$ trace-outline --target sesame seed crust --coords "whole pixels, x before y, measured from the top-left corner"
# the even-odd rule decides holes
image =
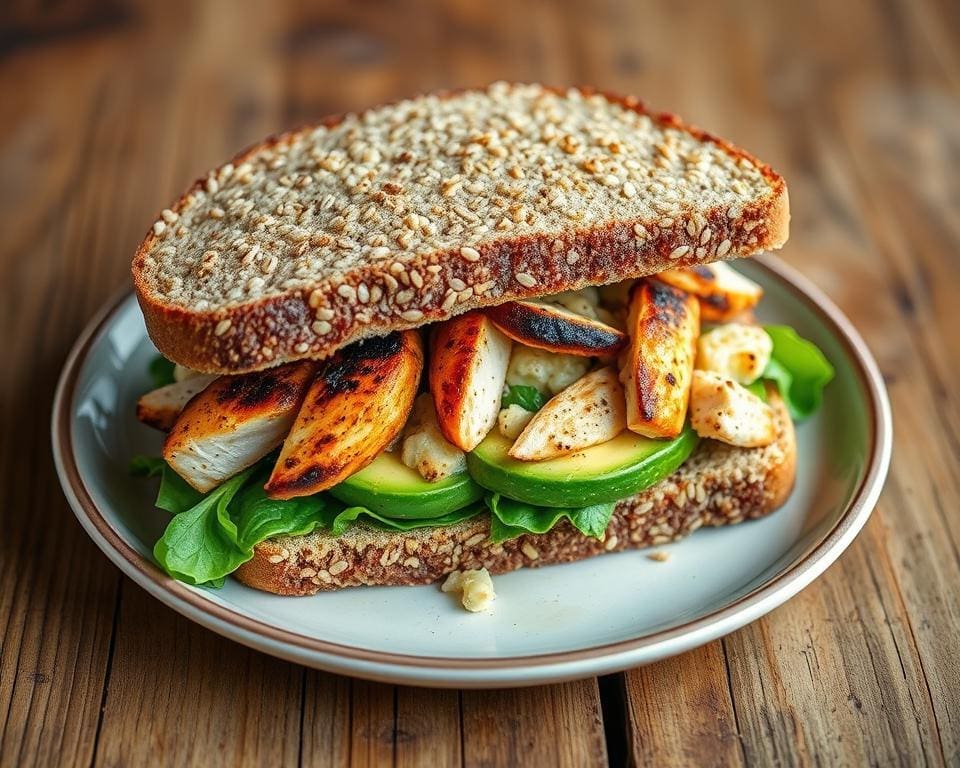
[[[667,267],[742,257],[783,245],[788,235],[789,205],[784,179],[749,154],[666,113],[651,112],[638,100],[583,88],[560,91],[539,86],[497,83],[481,90],[432,94],[337,118],[267,139],[201,179],[154,222],[133,260],[133,279],[149,331],[160,351],[178,363],[209,373],[240,373],[302,358],[324,358],[351,341],[440,320],[479,307],[653,273]]]
[[[284,595],[302,595],[350,586],[427,584],[443,579],[450,571],[483,568],[494,574],[522,568],[572,562],[608,552],[660,545],[677,540],[704,526],[730,525],[769,514],[784,504],[795,482],[796,446],[792,422],[784,404],[773,389],[768,389],[768,400],[777,412],[778,440],[766,447],[749,449],[739,448],[703,439],[695,452],[675,473],[633,497],[618,504],[603,540],[588,538],[564,521],[543,536],[526,535],[497,545],[489,541],[489,519],[483,515],[453,526],[392,533],[357,525],[337,539],[322,531],[303,536],[274,538],[255,547],[254,557],[234,573],[241,582],[259,589]]]

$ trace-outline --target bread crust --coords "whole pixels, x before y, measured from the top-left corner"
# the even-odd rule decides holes
[[[523,568],[573,562],[604,553],[663,544],[680,539],[702,526],[728,525],[763,516],[782,506],[793,488],[796,472],[796,441],[793,425],[784,403],[771,387],[768,400],[777,413],[778,435],[776,442],[763,448],[743,449],[704,439],[693,455],[675,473],[617,506],[603,540],[586,537],[565,521],[541,536],[525,535],[498,545],[488,541],[489,519],[483,515],[451,527],[392,533],[357,525],[337,539],[322,531],[299,537],[279,537],[255,546],[254,557],[238,569],[235,576],[247,586],[282,595],[308,595],[316,592],[360,585],[413,585],[434,583],[453,571],[483,567],[496,574]]]
[[[155,290],[144,276],[144,263],[157,241],[152,229],[140,244],[133,262],[133,280],[149,334],[160,351],[173,361],[202,372],[226,374],[242,373],[300,359],[329,357],[339,348],[360,339],[438,321],[475,308],[648,275],[672,267],[743,257],[782,246],[789,234],[789,198],[783,177],[742,149],[686,123],[671,113],[651,111],[638,99],[582,87],[583,95],[597,94],[625,108],[649,117],[659,126],[683,131],[699,141],[712,143],[733,158],[756,167],[769,185],[769,193],[743,206],[732,218],[728,210],[718,207],[685,210],[686,219],[705,223],[693,232],[681,225],[662,228],[657,220],[627,220],[566,231],[490,239],[472,249],[478,256],[471,260],[461,259],[459,249],[426,252],[404,262],[406,268],[423,274],[441,266],[451,272],[460,285],[484,287],[450,304],[447,293],[427,287],[414,304],[416,311],[398,313],[396,307],[370,304],[361,316],[357,311],[357,286],[378,285],[393,279],[384,263],[366,263],[340,274],[322,276],[307,286],[209,311],[197,311],[173,304]],[[317,127],[311,126],[277,135],[238,154],[231,162],[237,167],[253,156]],[[175,215],[206,180],[200,179],[170,209]],[[319,300],[325,317],[322,334],[315,329],[315,311]],[[331,116],[316,125],[336,126],[344,116]],[[578,255],[572,263],[564,256],[572,252]],[[525,285],[514,278],[523,273]]]

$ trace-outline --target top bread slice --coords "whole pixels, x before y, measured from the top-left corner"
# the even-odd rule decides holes
[[[687,125],[674,115],[648,111],[640,101],[585,89],[558,91],[540,86],[497,83],[485,89],[428,95],[335,118],[265,140],[201,179],[156,221],[134,256],[133,277],[150,336],[163,354],[178,363],[208,373],[241,373],[303,358],[325,358],[350,341],[448,318],[469,309],[655,273],[665,268],[742,257],[781,246],[788,237],[789,205],[785,181],[768,166],[725,141]]]

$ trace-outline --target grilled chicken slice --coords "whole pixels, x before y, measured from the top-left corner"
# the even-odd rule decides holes
[[[181,412],[190,400],[218,377],[213,375],[198,374],[150,391],[140,397],[137,403],[137,419],[147,425],[163,431],[168,431],[172,428]]]
[[[202,492],[210,491],[225,480],[253,464],[281,443],[293,422],[316,368],[315,362],[303,361],[249,374],[219,377],[186,405],[164,443],[163,457],[171,467],[193,487]]]
[[[754,394],[732,379],[717,373],[698,370],[693,375],[691,395],[691,425],[700,436],[715,439],[731,445],[742,447],[757,447],[769,445],[777,438],[775,411]]]
[[[702,320],[709,322],[722,322],[734,319],[756,306],[763,294],[762,288],[756,283],[743,276],[722,261],[709,264],[671,269],[657,274],[656,278],[669,285],[695,295],[700,299]]]
[[[530,420],[509,451],[511,457],[524,461],[544,460],[568,454],[610,440],[626,428],[626,409],[624,392],[614,368],[606,367],[588,374],[555,396]]]
[[[628,319],[628,326],[631,342],[621,362],[620,378],[625,389],[628,429],[650,438],[675,437],[682,431],[686,416],[698,334],[700,306],[696,297],[658,282],[645,280],[637,283],[631,294]]]
[[[487,316],[478,312],[470,312],[437,325],[432,336],[429,382],[436,406],[439,426],[446,439],[464,451],[470,451],[478,445],[496,424],[500,401],[505,383],[512,345],[508,337],[499,331]]]
[[[501,331],[514,340],[525,345],[554,352],[590,357],[614,354],[626,344],[626,337],[623,332],[598,320],[579,314],[559,305],[533,301],[516,301],[485,309],[486,313]]]
[[[265,488],[270,498],[285,499],[308,495],[330,488],[367,465],[398,436],[407,420],[416,396],[423,365],[423,351],[419,332],[410,330],[356,343],[341,350],[323,366],[310,387]]]

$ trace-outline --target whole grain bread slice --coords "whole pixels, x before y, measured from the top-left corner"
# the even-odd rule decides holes
[[[775,442],[763,448],[743,449],[704,439],[693,454],[674,474],[618,505],[602,541],[584,536],[565,521],[545,535],[527,535],[496,545],[489,540],[489,518],[484,514],[453,526],[392,533],[361,525],[354,526],[338,539],[323,531],[299,537],[280,537],[258,544],[252,559],[240,567],[234,576],[251,587],[283,595],[304,595],[337,588],[364,585],[412,585],[436,582],[452,571],[485,567],[493,574],[522,568],[572,562],[608,552],[651,546],[677,540],[703,526],[721,526],[766,515],[781,506],[790,494],[795,480],[796,444],[792,421],[782,400],[771,389],[769,400],[777,412],[778,436]]]
[[[497,84],[484,89],[428,95],[343,116],[267,139],[199,180],[153,224],[133,260],[133,278],[150,336],[163,354],[190,368],[211,373],[240,373],[302,358],[323,358],[354,340],[440,320],[476,307],[651,274],[667,267],[747,256],[783,245],[788,236],[789,206],[785,181],[768,166],[725,141],[686,124],[674,115],[649,111],[640,101],[586,89],[554,90],[542,86]]]

